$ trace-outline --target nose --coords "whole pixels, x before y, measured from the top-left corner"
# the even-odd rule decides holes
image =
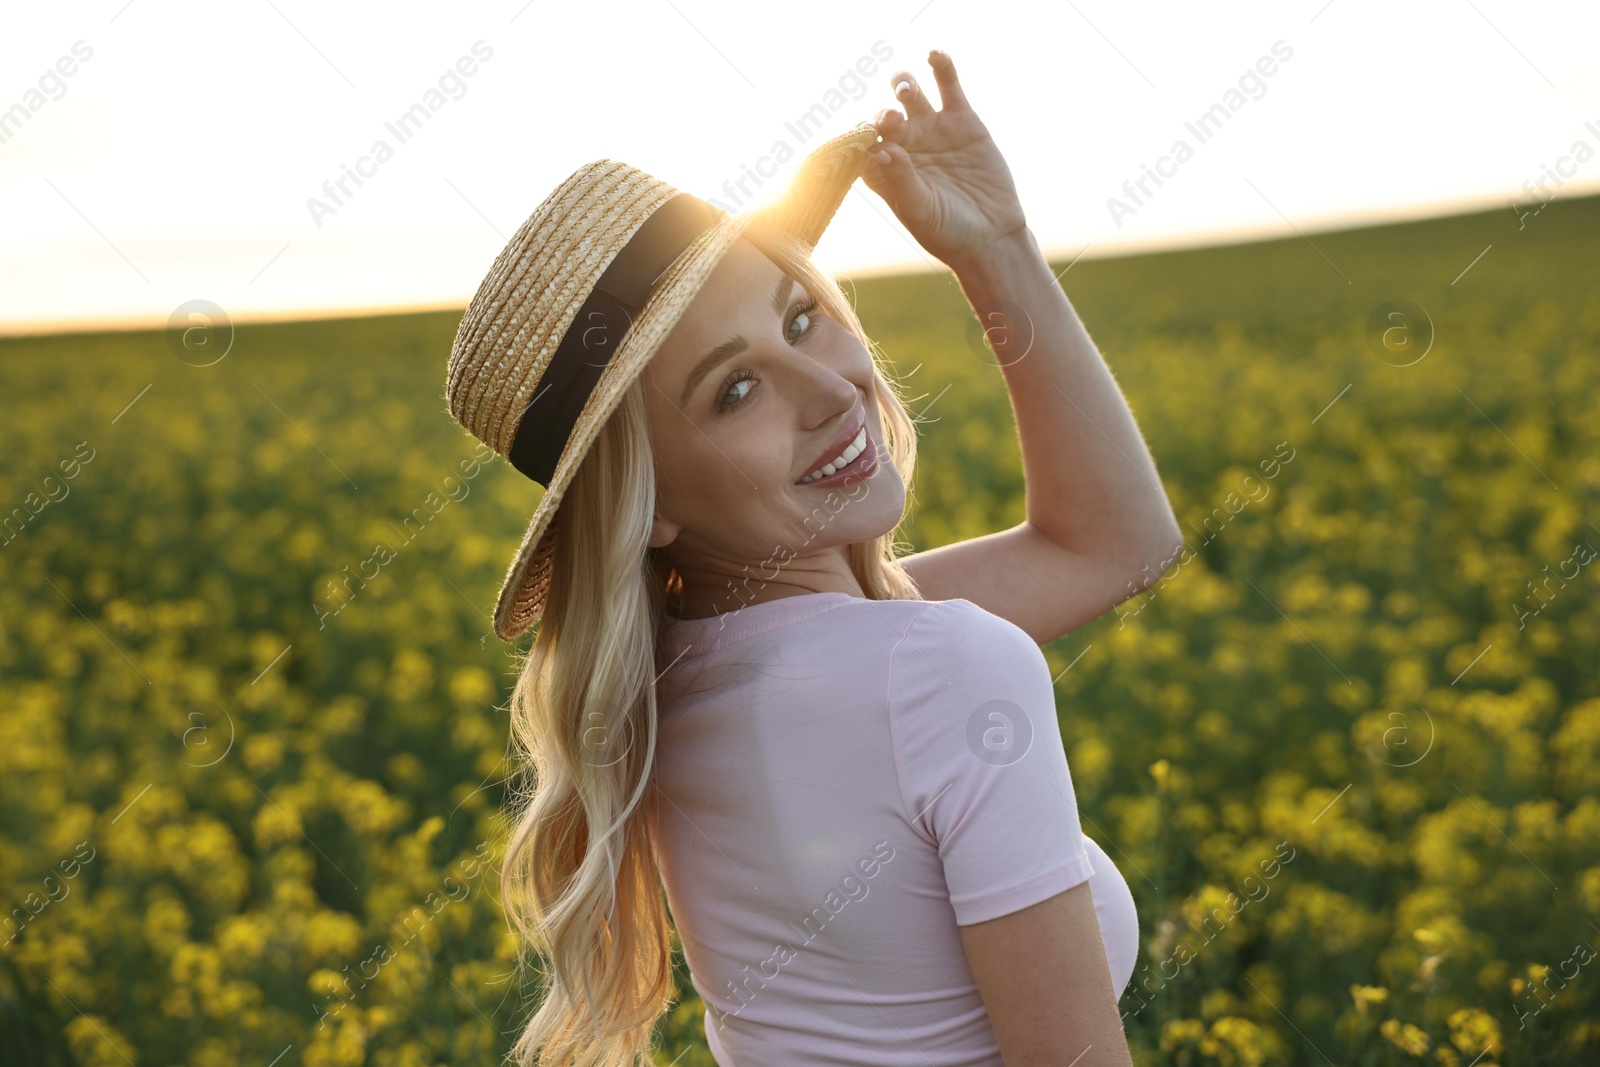
[[[864,399],[864,389],[855,379],[855,369],[847,364],[847,353],[836,353],[837,359],[804,358],[798,362],[803,378],[799,385],[803,399],[801,403],[801,423],[806,430],[827,429],[830,423],[838,423],[853,411],[858,401]]]

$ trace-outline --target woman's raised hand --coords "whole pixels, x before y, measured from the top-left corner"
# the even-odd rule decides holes
[[[1027,226],[1010,171],[983,123],[968,104],[949,54],[935,50],[929,54],[942,105],[937,111],[909,71],[897,71],[889,82],[906,113],[887,107],[873,119],[879,135],[862,176],[868,186],[888,203],[900,221],[927,251],[958,272],[1001,240],[1021,234]]]

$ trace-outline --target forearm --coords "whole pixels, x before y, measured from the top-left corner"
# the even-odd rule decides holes
[[[1132,413],[1108,367],[1052,273],[1030,230],[1024,229],[956,269],[957,278],[989,336],[1011,396],[1020,441],[1026,488],[1027,522],[1069,551],[1132,562],[1167,560],[1184,539]]]

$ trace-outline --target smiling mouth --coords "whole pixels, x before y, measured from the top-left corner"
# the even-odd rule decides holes
[[[809,486],[823,484],[838,484],[852,479],[870,476],[877,468],[876,448],[867,426],[864,426],[853,442],[836,459],[845,460],[836,467],[831,463],[793,484],[799,486]]]

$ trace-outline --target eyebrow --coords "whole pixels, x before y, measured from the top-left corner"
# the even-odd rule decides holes
[[[688,375],[680,399],[680,407],[687,405],[690,396],[701,381],[705,377],[721,363],[745,350],[749,343],[743,335],[736,334],[714,348],[698,362]],[[789,293],[796,281],[793,277],[785,273],[780,278],[773,292],[771,302],[775,315],[782,316]]]

